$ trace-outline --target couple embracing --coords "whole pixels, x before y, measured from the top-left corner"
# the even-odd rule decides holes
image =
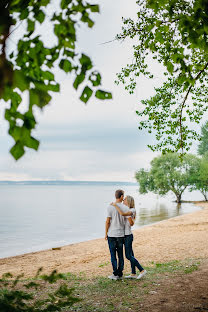
[[[132,273],[124,278],[135,278],[139,279],[144,276],[146,272],[134,256],[133,249],[132,250],[133,235],[131,229],[131,227],[134,223],[136,217],[136,213],[134,201],[133,197],[128,195],[124,198],[124,190],[116,190],[115,195],[116,201],[109,206],[107,210],[107,216],[105,230],[105,238],[108,242],[111,257],[111,261],[113,269],[113,274],[109,276],[110,279],[115,280],[121,279],[123,275],[124,264],[123,249],[123,244],[125,248],[125,254],[126,258],[130,261]],[[136,273],[136,267],[139,269],[140,273],[137,277]]]

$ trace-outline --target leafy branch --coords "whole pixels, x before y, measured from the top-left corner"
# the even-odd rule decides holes
[[[67,283],[62,281],[67,279],[66,275],[58,273],[54,271],[49,275],[40,276],[42,269],[39,269],[34,279],[27,281],[23,280],[24,274],[17,276],[14,280],[12,274],[8,273],[4,274],[0,281],[1,286],[0,293],[0,311],[21,312],[33,312],[40,311],[44,312],[59,311],[63,311],[63,309],[69,308],[75,303],[80,301],[80,299],[72,295],[74,289],[68,287]],[[50,284],[54,284],[53,288],[50,287]],[[42,294],[37,297],[36,293]]]
[[[181,106],[179,121],[180,125],[180,129],[181,143],[181,148],[183,154],[183,139],[182,122],[182,115],[185,104],[186,101],[191,90],[193,86],[194,85],[190,85],[188,89],[184,99]],[[203,72],[204,72],[208,65],[208,62],[207,62],[203,69],[200,71],[194,79],[194,82],[196,82],[200,77]]]
[[[100,73],[95,69],[91,60],[84,52],[78,54],[77,43],[77,31],[79,24],[85,24],[89,28],[93,28],[94,22],[92,19],[92,15],[99,12],[99,6],[96,4],[91,4],[83,0],[61,0],[59,10],[54,8],[50,15],[46,17],[47,6],[51,3],[52,0],[13,0],[9,1],[2,1],[0,5],[0,83],[0,99],[8,103],[10,107],[5,110],[5,118],[9,123],[9,134],[14,139],[15,143],[10,151],[12,155],[16,160],[22,157],[25,152],[25,148],[31,148],[37,150],[39,146],[39,141],[31,135],[37,124],[34,114],[34,107],[42,109],[50,103],[53,92],[60,92],[60,86],[55,76],[54,69],[58,66],[60,70],[70,75],[74,78],[73,87],[77,90],[81,89],[80,96],[80,100],[86,104],[93,95],[98,99],[103,100],[107,100],[112,98],[112,94],[100,88],[102,81]],[[19,26],[23,21],[27,26],[22,38],[18,41],[12,51],[8,52],[8,46],[7,42],[11,35]],[[55,38],[53,47],[47,47],[37,29],[44,29],[46,19],[49,24],[48,29]],[[22,113],[20,109],[23,91],[29,94],[29,102],[26,112]],[[16,24],[19,25],[12,29]]]
[[[151,0],[137,0],[138,5],[137,20],[129,19],[123,19],[122,32],[116,36],[117,40],[123,40],[127,38],[134,39],[137,43],[133,45],[133,53],[135,61],[133,64],[127,64],[117,76],[117,84],[122,83],[129,92],[133,93],[137,84],[137,77],[141,76],[149,78],[154,78],[150,68],[149,59],[149,55],[163,65],[166,80],[161,87],[155,89],[155,95],[149,99],[141,101],[141,104],[137,112],[140,118],[139,127],[140,130],[147,128],[150,133],[154,132],[158,143],[154,145],[148,146],[153,150],[159,150],[165,153],[171,151],[173,152],[181,150],[182,154],[190,149],[192,141],[199,138],[198,133],[190,127],[190,123],[198,123],[207,109],[207,95],[206,97],[208,77],[206,70],[208,65],[208,57],[207,53],[208,45],[207,10],[208,0],[199,3],[199,0],[194,0],[190,2],[183,0],[166,1],[162,0],[155,1]],[[191,103],[186,104],[189,94],[191,94]]]

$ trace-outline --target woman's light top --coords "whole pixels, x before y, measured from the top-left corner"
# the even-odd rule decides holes
[[[128,218],[129,218],[131,217],[127,216],[125,218],[125,235],[129,235],[132,234],[131,227],[130,223],[129,222]],[[132,218],[133,220],[136,216],[136,212],[135,208],[134,208],[129,209],[133,212]]]

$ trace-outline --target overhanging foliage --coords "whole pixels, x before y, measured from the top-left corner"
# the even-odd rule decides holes
[[[80,25],[85,24],[89,28],[93,27],[94,23],[92,19],[92,15],[99,12],[99,6],[96,4],[91,4],[84,0],[67,0],[55,1],[60,4],[58,11],[52,0],[1,0],[0,7],[0,98],[9,103],[9,107],[5,112],[5,118],[9,123],[9,133],[13,138],[15,143],[10,151],[15,159],[19,159],[25,152],[25,147],[31,148],[37,150],[39,146],[39,141],[32,136],[32,131],[35,127],[37,123],[34,116],[34,107],[36,106],[42,109],[50,102],[52,96],[52,92],[60,92],[60,86],[54,74],[54,67],[58,66],[63,71],[71,74],[74,78],[73,86],[76,90],[81,89],[80,100],[86,104],[93,94],[97,98],[103,100],[112,98],[111,93],[99,89],[101,82],[101,74],[94,69],[91,59],[84,53],[77,53],[77,30]],[[23,22],[25,30],[22,38],[18,41],[10,55],[8,55],[7,47],[10,36]],[[45,20],[50,23],[50,29],[48,29],[55,37],[53,46],[49,48],[44,43],[40,35],[41,31],[44,32]],[[19,108],[22,101],[22,92],[29,92],[29,98],[28,108],[25,113],[20,112]],[[41,30],[39,34],[37,28]],[[47,9],[50,4],[50,10]]]
[[[199,135],[191,125],[191,123],[195,124],[200,122],[202,116],[207,109],[208,93],[208,0],[137,0],[138,7],[137,20],[128,19],[124,19],[122,31],[117,37],[118,40],[124,40],[127,38],[133,38],[137,43],[133,46],[134,52],[134,59],[133,63],[126,66],[118,75],[118,79],[117,83],[124,83],[126,89],[133,93],[137,83],[137,77],[143,75],[149,78],[154,78],[148,66],[148,57],[151,56],[164,66],[164,73],[167,79],[163,85],[159,88],[155,89],[155,95],[148,99],[143,101],[137,112],[140,118],[140,122],[139,129],[147,128],[149,132],[156,132],[157,144],[149,146],[153,151],[158,150],[162,151],[163,153],[171,151],[180,151],[182,154],[190,149],[193,140],[199,139]]]

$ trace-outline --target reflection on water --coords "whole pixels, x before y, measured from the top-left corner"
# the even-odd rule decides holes
[[[138,199],[136,208],[137,212],[137,217],[135,225],[135,228],[161,221],[167,219],[184,214],[193,212],[202,209],[190,203],[183,203],[179,204],[175,202],[173,196],[160,197],[153,194],[149,194],[144,196],[137,194]]]
[[[169,208],[163,203],[156,203],[155,208],[150,209],[146,208],[140,208],[138,212],[139,217],[137,223],[140,226],[150,224],[156,222],[176,216],[180,214],[180,209],[177,203],[174,208],[173,206],[170,212]]]

